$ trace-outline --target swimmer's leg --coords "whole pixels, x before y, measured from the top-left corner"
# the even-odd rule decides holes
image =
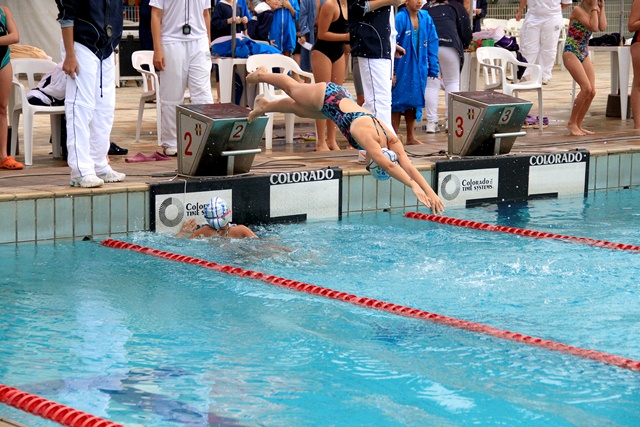
[[[255,99],[254,108],[249,114],[247,122],[252,122],[258,117],[266,113],[274,112],[285,113],[292,113],[299,117],[314,119],[326,119],[326,117],[321,111],[309,109],[299,104],[292,98],[285,98],[274,101],[270,101],[263,97]]]
[[[301,106],[307,109],[312,110],[320,111],[324,105],[325,91],[326,86],[325,82],[313,84],[303,83],[297,81],[286,74],[269,72],[266,67],[262,66],[248,75],[245,80],[249,83],[256,83],[263,82],[284,90],[287,94]]]

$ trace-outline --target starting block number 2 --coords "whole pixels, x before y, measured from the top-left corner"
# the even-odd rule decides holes
[[[238,141],[242,140],[242,138],[247,126],[247,122],[245,121],[241,121],[239,122],[234,122],[232,130],[229,139],[229,141]]]

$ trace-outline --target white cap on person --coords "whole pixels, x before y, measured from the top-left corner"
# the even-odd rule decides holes
[[[218,197],[213,197],[204,207],[204,216],[208,223],[214,228],[218,230],[224,227],[230,222],[231,210],[223,199]]]
[[[375,179],[381,181],[385,181],[390,179],[390,175],[381,167],[375,162],[376,161],[371,160],[366,168]],[[382,148],[383,154],[389,158],[389,160],[397,164],[398,162],[398,158],[397,154],[393,151],[386,148]]]

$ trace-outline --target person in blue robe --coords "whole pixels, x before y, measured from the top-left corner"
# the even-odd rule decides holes
[[[416,121],[420,121],[425,103],[424,93],[426,88],[427,78],[438,78],[439,72],[438,52],[439,42],[434,23],[428,12],[420,10],[421,0],[408,0],[405,7],[401,7],[396,16],[397,44],[403,48],[406,53],[394,61],[394,83],[392,89],[392,124],[397,134],[398,132],[401,116],[405,116],[407,130],[406,145],[422,144],[415,136],[414,128]],[[414,28],[414,22],[418,22],[418,27]]]

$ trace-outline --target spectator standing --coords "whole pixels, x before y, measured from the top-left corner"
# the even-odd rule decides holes
[[[210,0],[150,0],[152,8],[152,19],[151,23],[154,47],[153,65],[158,72],[160,82],[159,99],[161,103],[162,129],[161,144],[166,155],[173,156],[177,155],[176,114],[176,107],[184,102],[184,92],[188,85],[192,104],[213,104],[210,76],[211,72],[210,33]]]
[[[594,132],[586,130],[581,125],[596,94],[595,83],[595,72],[588,50],[588,43],[593,31],[606,31],[607,21],[604,6],[604,0],[584,0],[581,4],[572,9],[563,56],[564,65],[571,75],[580,87],[580,91],[575,98],[570,117],[567,123],[567,127],[571,135],[577,136],[594,134]]]
[[[475,8],[472,15],[473,25],[473,32],[477,32],[481,31],[481,24],[484,17],[486,16],[488,7],[487,0],[475,0]]]
[[[392,95],[391,91],[393,66],[392,62],[396,52],[396,41],[395,18],[392,12],[392,6],[398,7],[405,3],[405,0],[349,0],[348,5],[350,41],[351,50],[350,55],[357,58],[361,81],[364,94],[364,102],[363,107],[375,114],[388,128],[392,129],[391,110]],[[403,54],[401,47],[397,54]]]
[[[13,157],[8,155],[8,127],[7,114],[8,102],[12,87],[13,72],[10,60],[10,45],[19,42],[19,34],[10,9],[6,6],[0,6],[0,169],[15,170],[23,169],[23,164],[16,161]],[[17,128],[12,131],[17,132]]]
[[[300,10],[298,0],[281,0],[279,8],[275,10],[270,33],[270,37],[276,47],[286,56],[291,56],[295,48],[297,31],[296,24]]]
[[[640,42],[639,36],[640,32],[640,0],[633,0],[628,22],[628,30],[634,33],[630,49],[631,53],[633,69],[634,73],[631,94],[631,106],[634,123],[634,129],[640,129]]]
[[[392,121],[395,132],[397,133],[400,125],[401,115],[405,116],[407,132],[406,145],[423,144],[415,136],[415,126],[416,120],[421,120],[422,109],[425,105],[424,95],[428,77],[435,79],[439,76],[438,47],[439,41],[435,26],[427,11],[421,10],[422,0],[407,0],[406,7],[401,7],[396,16],[397,44],[403,47],[406,53],[394,62],[394,75],[392,93]]]
[[[231,35],[233,20],[233,12],[231,2],[228,0],[219,0],[214,7],[211,16],[211,39],[212,41],[219,37],[227,36]],[[243,33],[249,21],[249,17],[244,15],[243,14],[241,4],[236,4],[236,33]]]
[[[342,86],[344,82],[346,72],[345,57],[345,43],[349,41],[348,22],[348,9],[347,0],[326,0],[321,6],[318,18],[318,38],[311,53],[312,68],[315,82],[332,82]],[[316,120],[316,151],[340,150],[336,138],[336,126],[331,120]]]
[[[471,43],[472,35],[469,17],[463,5],[459,1],[437,0],[431,0],[422,7],[427,11],[433,20],[439,39],[438,57],[440,68],[440,79],[428,79],[425,92],[425,99],[427,122],[427,133],[439,133],[438,116],[438,101],[440,89],[444,86],[445,96],[445,124],[448,116],[448,103],[449,93],[459,91],[460,85],[460,74],[464,59],[464,51]]]
[[[279,0],[268,0],[264,1],[260,1],[255,7],[251,19],[247,25],[248,34],[251,39],[258,41],[264,41],[270,43],[271,45],[270,32],[274,16],[274,12],[279,6]]]
[[[517,21],[521,21],[523,9],[527,6],[527,12],[520,31],[520,52],[528,62],[540,65],[542,69],[542,83],[546,85],[551,81],[553,67],[556,59],[559,35],[563,25],[563,19],[562,10],[572,5],[572,0],[521,0],[515,17]],[[527,81],[531,69],[527,69],[522,78]]]
[[[65,112],[67,127],[67,161],[71,171],[70,185],[82,187],[100,187],[106,182],[118,182],[125,180],[125,174],[114,171],[109,164],[107,156],[110,146],[109,137],[113,126],[115,106],[115,59],[113,54],[121,39],[123,24],[123,2],[107,0],[55,0],[59,11],[58,20],[62,28],[63,56],[62,70],[68,75],[65,93]]]
[[[298,42],[294,51],[294,57],[303,71],[312,72],[311,50],[304,47],[306,43],[313,45],[315,42],[315,25],[318,14],[316,8],[316,0],[299,0],[300,10],[299,17],[297,21],[297,26]]]
[[[139,32],[140,46],[141,50],[153,50],[153,39],[151,29],[151,11],[150,0],[141,0],[139,7]]]

